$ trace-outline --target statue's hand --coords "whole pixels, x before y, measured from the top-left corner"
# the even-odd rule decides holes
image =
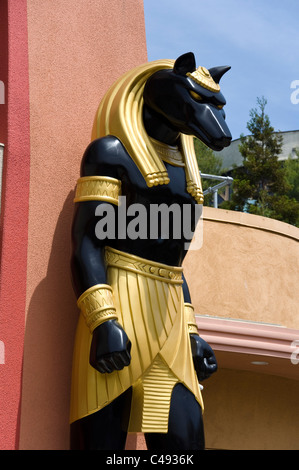
[[[97,327],[93,332],[90,354],[90,364],[97,370],[102,373],[110,373],[116,370],[120,370],[129,365],[131,360],[130,352],[131,348],[131,343],[121,325],[115,320],[108,320]]]
[[[198,379],[200,381],[209,378],[213,373],[217,371],[217,361],[214,353],[212,349],[209,344],[204,341],[200,336],[191,333],[190,337],[193,360]]]

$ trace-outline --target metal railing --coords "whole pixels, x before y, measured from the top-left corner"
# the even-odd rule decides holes
[[[212,192],[213,196],[213,204],[214,208],[218,208],[218,190],[223,187],[228,187],[232,184],[233,180],[233,178],[232,177],[228,177],[213,175],[202,173],[201,174],[201,178],[209,179],[212,180],[221,181],[221,182],[213,186],[211,186],[203,192],[203,195],[211,194]]]

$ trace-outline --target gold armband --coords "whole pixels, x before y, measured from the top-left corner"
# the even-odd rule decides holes
[[[195,318],[194,309],[194,307],[189,303],[184,303],[184,307],[185,317],[188,327],[188,330],[189,334],[197,334],[198,336],[198,330]]]
[[[118,198],[121,193],[121,182],[115,178],[98,176],[90,176],[86,177],[82,177],[78,179],[75,197],[74,202],[95,201],[103,201],[112,203],[118,206]]]
[[[112,288],[108,285],[104,284],[98,284],[86,290],[79,298],[77,304],[81,311],[85,319],[87,325],[91,333],[93,332],[95,328],[104,322],[111,319],[117,319],[116,309],[114,305]]]

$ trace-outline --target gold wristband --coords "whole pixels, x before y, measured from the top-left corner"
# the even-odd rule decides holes
[[[189,334],[197,334],[198,336],[198,330],[195,318],[194,309],[194,307],[189,303],[184,303],[184,308],[185,318],[188,326],[188,330]]]
[[[78,299],[77,304],[81,311],[85,319],[87,325],[91,333],[93,332],[95,328],[104,322],[111,319],[117,319],[116,309],[115,308],[113,298],[113,294],[111,286],[104,284],[98,284],[86,290]]]

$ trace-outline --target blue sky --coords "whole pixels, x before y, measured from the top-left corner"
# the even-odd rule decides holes
[[[164,0],[144,0],[144,5],[148,58],[149,61],[160,59],[176,59],[179,55],[190,51],[194,52],[198,66],[202,65],[208,68],[219,65],[229,65],[233,68],[221,79],[221,89],[227,101],[226,110],[227,121],[234,139],[239,138],[241,133],[248,134],[246,126],[250,109],[257,107],[257,97],[264,96],[267,100],[266,110],[275,131],[299,130],[299,104],[291,103],[291,96],[297,90],[291,88],[291,83],[297,80],[296,88],[299,87],[299,0],[293,0]]]

